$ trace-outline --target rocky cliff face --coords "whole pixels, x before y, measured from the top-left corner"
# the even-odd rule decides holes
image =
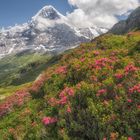
[[[131,31],[136,29],[140,29],[140,7],[137,8],[137,9],[132,12],[129,16],[127,20],[121,21],[113,26],[113,27],[109,32],[116,34],[124,34]]]

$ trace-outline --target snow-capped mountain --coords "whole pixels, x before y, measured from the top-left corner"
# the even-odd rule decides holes
[[[0,57],[2,57],[9,54],[21,52],[27,50],[43,52],[49,51],[47,52],[55,52],[59,53],[63,51],[74,47],[78,45],[79,43],[86,42],[95,37],[108,31],[107,30],[107,29],[95,27],[87,28],[77,28],[69,24],[67,18],[56,10],[54,7],[50,6],[45,6],[27,23],[20,25],[16,25],[13,27],[8,27],[8,28],[1,31],[0,32]]]

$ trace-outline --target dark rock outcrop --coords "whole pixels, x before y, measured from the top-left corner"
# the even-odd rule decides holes
[[[115,34],[124,34],[134,30],[139,30],[140,28],[140,7],[137,8],[137,9],[132,12],[129,16],[127,20],[125,20],[121,21],[114,25],[110,31],[108,32]]]

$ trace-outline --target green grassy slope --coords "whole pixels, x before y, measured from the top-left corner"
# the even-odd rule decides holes
[[[15,105],[6,109],[0,105],[0,112],[5,109],[6,110],[5,114],[1,117],[0,124],[0,139],[9,140],[84,140],[140,140],[140,118],[139,120],[140,114],[140,32],[134,32],[128,35],[120,36],[108,34],[102,36],[95,39],[90,43],[82,44],[77,48],[68,52],[53,60],[54,64],[46,69],[46,70],[31,86],[28,90],[30,94],[28,101],[21,105],[16,103]]]
[[[53,57],[53,55],[48,54],[30,53],[26,52],[28,53],[19,54],[6,57],[0,60],[0,101],[11,95],[18,90],[27,86],[31,84],[39,75],[42,72],[48,67],[55,64],[60,59],[61,55]]]
[[[20,55],[9,56],[0,60],[0,84],[3,85],[8,85],[12,84],[12,80],[16,79],[20,79],[21,80],[22,78],[26,79],[24,83],[24,80],[21,82],[19,84],[22,83],[22,84],[28,82],[33,81],[36,77],[38,75],[34,75],[35,73],[37,74],[41,72],[45,67],[45,64],[49,58],[49,56],[47,55],[41,55],[36,53],[32,54],[30,53],[25,54],[20,56]],[[34,68],[34,72],[33,70]],[[18,85],[18,81],[17,83]]]
[[[26,85],[28,85],[33,81],[34,81],[39,74],[49,65],[50,65],[49,60],[53,57],[48,54],[40,55],[42,54],[36,53],[30,53],[28,52],[26,53],[14,55],[9,56],[2,59],[0,59],[0,101],[4,99],[6,97],[11,95],[16,91],[19,89],[20,89]]]

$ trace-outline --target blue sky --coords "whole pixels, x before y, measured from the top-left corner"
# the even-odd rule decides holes
[[[21,24],[26,22],[30,20],[43,6],[48,5],[52,5],[61,13],[65,15],[67,11],[68,12],[71,13],[67,15],[68,20],[70,24],[80,27],[95,27],[93,26],[105,27],[109,28],[115,24],[119,20],[126,18],[125,13],[126,13],[133,10],[140,5],[140,0],[109,0],[95,0],[89,0],[85,1],[81,0],[0,0],[0,27],[5,27],[12,26],[16,24]],[[76,8],[76,10],[74,10],[74,5]]]
[[[31,19],[31,17],[35,15],[43,6],[48,5],[53,5],[57,10],[63,14],[66,14],[67,11],[71,12],[72,11],[72,7],[68,4],[67,0],[0,0],[0,27],[3,27],[12,26],[17,23],[18,24],[20,24],[26,22]]]

